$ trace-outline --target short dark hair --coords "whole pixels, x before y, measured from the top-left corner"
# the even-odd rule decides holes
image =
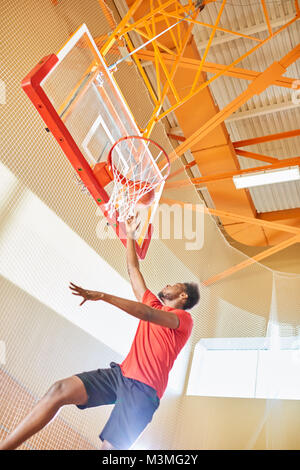
[[[185,291],[188,296],[183,309],[188,310],[192,308],[199,302],[200,298],[199,286],[195,283],[184,283],[185,289]]]

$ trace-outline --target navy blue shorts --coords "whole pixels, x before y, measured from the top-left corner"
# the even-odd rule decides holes
[[[112,361],[109,369],[99,369],[75,375],[84,383],[88,397],[88,401],[83,405],[77,405],[78,409],[83,409],[97,406],[115,404],[110,416],[103,430],[99,436],[102,441],[106,440],[110,443],[117,449],[129,449],[141,433],[152,419],[153,415],[160,403],[155,389],[139,381],[123,376],[120,366]]]

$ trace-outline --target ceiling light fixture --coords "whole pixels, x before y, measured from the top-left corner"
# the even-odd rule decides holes
[[[243,175],[233,176],[233,181],[237,189],[247,188],[252,187],[272,184],[298,180],[300,179],[300,173],[299,166],[294,166],[294,167],[258,172],[245,174]]]

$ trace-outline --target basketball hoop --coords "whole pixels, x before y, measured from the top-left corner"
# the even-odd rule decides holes
[[[118,215],[118,221],[124,221],[135,214],[136,205],[146,203],[152,201],[152,197],[144,197],[149,193],[153,194],[156,187],[166,180],[170,172],[170,164],[168,156],[164,149],[158,144],[152,140],[141,136],[127,136],[121,138],[114,144],[109,153],[107,159],[109,168],[112,173],[114,178],[113,182],[114,186],[111,195],[110,199],[105,206],[111,218],[116,211]]]

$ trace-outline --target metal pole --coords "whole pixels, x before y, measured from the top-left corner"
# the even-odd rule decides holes
[[[115,68],[118,64],[126,60],[134,54],[145,47],[152,42],[173,28],[192,15],[195,11],[190,12],[190,13],[180,20],[172,25],[168,28],[157,35],[156,36],[140,46],[136,49],[120,59],[113,64],[108,67],[109,71]],[[200,11],[205,7],[203,6],[201,7],[203,0],[202,1],[198,1],[195,6],[195,10],[200,9]]]

